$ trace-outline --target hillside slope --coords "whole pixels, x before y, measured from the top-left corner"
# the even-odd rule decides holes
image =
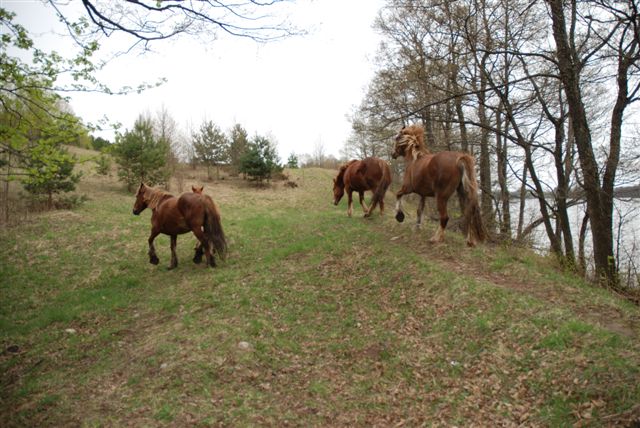
[[[359,213],[348,219],[344,200],[337,208],[331,204],[331,171],[307,169],[290,172],[298,188],[286,188],[280,183],[259,190],[236,178],[206,184],[205,191],[219,204],[230,249],[229,258],[213,270],[192,263],[193,235],[178,237],[179,268],[168,272],[169,240],[162,236],[155,241],[161,265],[149,265],[146,252],[150,212],[132,216],[133,199],[116,181],[93,176],[89,167],[80,190],[90,200],[76,211],[48,213],[30,218],[23,226],[3,231],[0,243],[0,329],[2,340],[0,426],[205,426],[288,425],[311,426],[471,426],[564,426],[627,426],[640,418],[640,309],[557,270],[551,261],[524,250],[484,245],[469,250],[460,234],[449,232],[445,244],[429,244],[435,223],[416,233],[412,230],[411,217],[401,225],[393,219],[391,193],[386,215],[364,220]],[[195,172],[182,183],[185,189],[201,178]]]

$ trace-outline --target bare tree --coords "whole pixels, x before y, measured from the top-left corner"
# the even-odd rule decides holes
[[[85,45],[104,36],[110,36],[115,33],[123,33],[132,37],[132,45],[140,44],[146,49],[150,42],[177,37],[183,35],[203,38],[214,37],[220,32],[236,37],[249,38],[259,42],[268,42],[301,33],[278,14],[292,1],[288,0],[250,0],[242,2],[202,0],[196,1],[168,0],[164,1],[148,0],[129,0],[114,2],[104,2],[96,0],[81,0],[82,8],[87,19],[76,23],[70,20],[69,2],[65,0],[47,0],[59,17],[69,28],[69,32],[79,44]]]
[[[594,261],[597,275],[610,285],[617,285],[617,275],[613,237],[613,217],[615,180],[620,158],[623,115],[627,107],[637,99],[639,84],[634,76],[640,60],[638,23],[640,16],[635,2],[631,0],[624,2],[593,2],[583,7],[602,6],[596,10],[582,10],[582,5],[573,0],[567,3],[559,0],[546,0],[551,18],[559,75],[567,100],[572,129],[579,158],[589,219],[593,240]],[[583,93],[583,76],[592,58],[598,58],[606,64],[608,58],[614,58],[616,89],[616,97],[611,115],[610,136],[604,159],[600,161],[594,146],[591,129]],[[583,38],[584,42],[577,45],[578,38]],[[577,34],[583,28],[584,33]]]

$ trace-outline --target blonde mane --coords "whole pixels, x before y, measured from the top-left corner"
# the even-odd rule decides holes
[[[405,153],[414,159],[414,161],[429,153],[424,143],[424,128],[419,125],[412,125],[405,127],[401,130],[402,138],[401,144],[406,146]]]
[[[152,209],[156,209],[160,202],[169,197],[174,197],[170,193],[162,190],[146,186],[144,194],[144,199],[147,204],[148,208]]]
[[[421,126],[416,124],[405,127],[402,134],[407,134],[412,137],[413,137],[416,145],[419,150],[426,150],[424,142],[424,128]]]

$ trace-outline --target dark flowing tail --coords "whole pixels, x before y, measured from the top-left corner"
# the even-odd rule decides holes
[[[372,213],[377,204],[384,200],[385,195],[388,188],[391,182],[391,174],[390,169],[387,163],[379,159],[379,165],[382,170],[383,174],[381,179],[373,193],[369,214]]]
[[[461,167],[463,172],[462,181],[463,192],[459,193],[463,203],[465,220],[472,236],[480,242],[484,241],[487,237],[487,232],[483,222],[477,194],[478,190],[478,186],[475,175],[474,159],[471,155],[465,154],[459,158],[458,163]]]
[[[218,255],[223,259],[226,259],[227,249],[227,244],[225,235],[221,223],[221,217],[216,205],[209,196],[205,195],[204,199],[205,201],[205,214],[204,231],[208,240],[213,246]]]

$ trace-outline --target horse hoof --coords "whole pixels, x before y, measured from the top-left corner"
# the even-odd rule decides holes
[[[365,218],[369,218],[371,215],[371,214],[367,212],[366,214],[365,212],[363,217]]]
[[[398,211],[400,212],[397,212],[395,217],[398,222],[402,223],[404,221],[405,217],[404,213],[402,211]]]
[[[196,256],[193,258],[193,262],[196,264],[200,264],[202,261],[202,256],[200,255],[201,256]]]
[[[155,256],[154,256],[150,258],[150,263],[154,265],[158,265],[159,263],[159,258]]]

